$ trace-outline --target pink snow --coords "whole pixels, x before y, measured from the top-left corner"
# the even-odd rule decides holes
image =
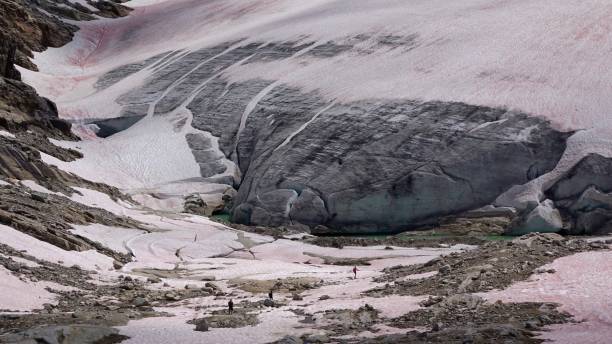
[[[57,290],[67,290],[67,288],[52,282],[34,282],[26,280],[22,280],[13,274],[2,266],[0,266],[0,309],[5,309],[13,311],[30,311],[36,309],[42,309],[45,303],[57,304],[56,295],[46,290],[46,288],[51,288]]]
[[[175,315],[174,317],[154,318],[148,318],[130,322],[127,326],[119,327],[120,333],[131,337],[123,343],[129,344],[146,343],[172,343],[193,344],[210,343],[243,344],[248,337],[248,343],[268,343],[279,339],[288,334],[300,335],[305,330],[298,330],[300,318],[290,311],[278,309],[265,310],[258,315],[261,324],[234,329],[226,328],[212,328],[207,332],[198,332],[194,331],[195,326],[185,323],[201,315],[190,309],[164,308],[158,308],[159,311],[166,311]]]
[[[572,314],[581,323],[551,326],[548,332],[544,332],[541,337],[559,343],[599,343],[609,343],[612,336],[612,290],[610,280],[612,273],[612,251],[606,251],[581,253],[558,259],[543,268],[556,270],[555,274],[541,274],[535,275],[527,281],[516,284],[503,291],[494,291],[482,295],[490,301],[501,300],[505,302],[553,302],[561,304],[561,309]]]
[[[126,248],[126,242],[146,232],[136,229],[115,227],[111,227],[99,224],[92,224],[90,225],[73,225],[74,229],[71,230],[72,233],[100,243],[104,246],[116,252],[127,254],[130,254],[128,246]]]
[[[95,78],[105,71],[122,64],[138,61],[168,50],[194,49],[240,38],[262,41],[281,41],[309,37],[322,43],[362,34],[416,36],[415,47],[383,51],[369,55],[351,55],[330,59],[316,60],[304,58],[245,66],[232,71],[232,78],[268,77],[277,70],[281,81],[316,90],[331,99],[359,99],[377,97],[447,100],[514,108],[551,118],[560,126],[568,128],[592,128],[608,119],[608,110],[611,106],[612,76],[607,52],[612,44],[609,21],[612,16],[612,5],[606,0],[567,0],[561,4],[553,0],[522,0],[492,4],[484,0],[466,0],[450,2],[442,0],[380,1],[374,4],[366,0],[322,0],[305,2],[293,0],[207,1],[182,0],[143,2],[126,18],[79,23],[82,29],[68,46],[36,55],[43,76],[24,71],[25,77],[47,95],[57,89],[56,99],[74,100],[95,97],[91,77]],[[125,82],[133,88],[143,81],[140,74]],[[83,111],[99,111],[88,107],[85,101]]]
[[[105,271],[112,268],[112,259],[93,250],[80,252],[74,251],[66,251],[58,247],[42,241],[4,225],[0,225],[0,242],[13,248],[24,252],[38,259],[60,264],[68,267],[76,265],[84,269],[91,270]]]

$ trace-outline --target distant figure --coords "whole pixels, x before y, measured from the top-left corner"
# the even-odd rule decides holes
[[[230,299],[228,303],[229,314],[232,314],[233,312],[233,308],[234,304],[232,299]]]
[[[272,300],[273,300],[273,292],[271,289],[268,294],[269,299]]]
[[[357,273],[358,270],[356,266],[354,266],[353,270],[352,270],[354,274],[354,279],[356,279]]]

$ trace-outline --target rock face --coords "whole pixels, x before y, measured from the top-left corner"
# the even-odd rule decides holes
[[[59,119],[56,107],[52,102],[45,98],[39,96],[33,88],[20,81],[7,78],[0,78],[0,126],[12,131],[19,130],[25,130],[34,126],[42,129],[53,135],[62,135],[65,137],[73,137],[70,131],[70,124],[63,120]]]
[[[69,25],[62,22],[57,18],[43,14],[35,3],[29,0],[21,1],[0,0],[0,42],[11,45],[15,47],[14,57],[17,64],[25,68],[35,69],[36,68],[27,58],[32,56],[32,51],[41,51],[49,47],[59,47],[69,42],[76,30],[75,26]],[[42,1],[46,3],[53,3],[46,1]]]
[[[6,78],[11,79],[20,80],[20,73],[15,69],[14,65],[16,56],[17,48],[14,44],[10,44],[9,41],[4,40],[0,42],[0,76]]]
[[[49,47],[58,47],[69,42],[77,28],[39,10],[43,8],[51,12],[51,7],[62,8],[62,12],[79,10],[67,5],[63,6],[64,1],[0,1],[0,129],[4,134],[0,136],[0,178],[3,182],[0,188],[0,222],[32,236],[66,250],[97,250],[123,262],[127,258],[111,251],[98,244],[71,233],[72,224],[83,224],[95,222],[121,226],[134,227],[138,226],[135,221],[118,217],[104,210],[84,206],[61,196],[32,191],[18,182],[22,180],[32,181],[54,192],[70,195],[76,192],[72,187],[77,186],[84,187],[107,193],[110,197],[127,199],[119,190],[103,184],[91,182],[43,162],[41,152],[63,161],[71,161],[81,157],[81,153],[53,145],[48,139],[75,140],[69,123],[59,118],[55,103],[38,95],[34,88],[22,82],[14,64],[34,69],[27,57],[32,55],[32,51],[41,51]]]
[[[117,99],[125,111],[144,104],[153,105],[154,115],[174,118],[189,111],[182,123],[190,121],[197,131],[186,137],[204,178],[239,187],[239,192],[233,203],[232,220],[239,223],[272,226],[300,223],[313,227],[323,225],[341,232],[370,232],[393,231],[436,223],[440,217],[486,206],[510,187],[525,183],[551,170],[559,161],[569,134],[556,131],[544,120],[519,112],[452,102],[425,102],[395,99],[375,99],[342,103],[328,99],[313,91],[307,92],[271,79],[249,79],[238,82],[228,80],[221,72],[234,65],[286,59],[298,53],[306,54],[313,59],[327,58],[345,52],[359,41],[355,38],[342,45],[330,43],[311,48],[314,42],[260,43],[238,44],[231,42],[187,53],[167,63],[168,56],[154,58],[158,67],[141,87],[132,90]],[[145,61],[111,70],[101,79],[115,82],[152,62]],[[232,163],[237,166],[242,178],[235,176],[228,167]]]
[[[74,224],[100,223],[104,225],[137,228],[139,223],[131,219],[117,216],[105,210],[86,206],[61,196],[31,191],[22,186],[5,185],[0,187],[0,224],[6,225],[38,239],[49,243],[66,250],[84,251],[94,249],[98,250],[118,260],[125,261],[125,257],[113,252],[99,244],[74,234],[70,231]]]
[[[12,56],[16,64],[35,71],[36,67],[29,59],[33,56],[32,51],[40,52],[49,47],[61,47],[70,41],[77,30],[76,26],[67,23],[60,18],[72,20],[88,20],[95,19],[95,15],[106,17],[120,17],[129,14],[131,9],[121,4],[121,0],[106,1],[106,0],[89,1],[90,5],[98,9],[96,12],[78,3],[64,0],[0,0],[0,73],[4,77],[19,79],[13,75],[6,75],[6,69],[1,68],[7,66],[2,56]],[[11,54],[7,54],[3,51],[7,45],[15,49]]]
[[[596,154],[592,154],[587,156],[580,161],[560,179],[547,190],[546,194],[561,211],[567,223],[567,234],[595,234],[612,232],[612,158],[607,158]]]
[[[296,220],[311,225],[320,224],[345,230],[378,232],[434,223],[442,216],[477,208],[489,204],[500,194],[515,184],[523,184],[553,168],[564,150],[565,134],[554,131],[543,121],[518,113],[457,103],[425,103],[402,101],[374,101],[332,105],[319,114],[321,99],[310,100],[305,93],[283,100],[288,90],[280,90],[263,99],[251,115],[237,145],[237,157],[244,176],[234,208],[234,221],[275,226]],[[303,114],[311,114],[312,118],[304,118]],[[271,120],[278,124],[268,126]]]

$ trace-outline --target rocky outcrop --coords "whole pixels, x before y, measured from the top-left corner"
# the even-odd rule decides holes
[[[551,200],[545,200],[525,216],[520,218],[509,227],[507,233],[513,235],[520,235],[534,232],[547,233],[551,232],[555,233],[561,231],[563,228],[563,221],[559,211]]]
[[[95,249],[120,261],[126,261],[126,257],[105,248],[99,244],[71,233],[72,225],[77,224],[101,223],[105,225],[129,228],[139,228],[139,223],[131,219],[117,216],[105,210],[86,206],[59,195],[49,194],[30,190],[23,186],[2,185],[0,189],[0,224],[6,225],[25,233],[33,237],[67,250],[83,251]]]
[[[224,203],[214,204],[209,204],[203,200],[199,194],[191,194],[186,197],[184,203],[184,212],[189,213],[196,214],[204,216],[210,216],[217,212],[220,212],[224,207]]]
[[[32,1],[28,0],[24,1],[0,0],[0,42],[8,42],[16,48],[15,53],[15,62],[22,67],[32,69],[37,68],[29,61],[28,57],[32,57],[32,51],[40,52],[49,47],[59,47],[69,42],[72,38],[73,34],[76,30],[75,26],[67,24],[52,16],[48,16],[39,10],[37,5]]]
[[[70,132],[70,124],[59,118],[57,110],[54,103],[45,98],[39,96],[33,88],[20,81],[4,78],[0,78],[0,126],[10,131],[26,131],[33,127],[37,127],[49,133],[51,136],[69,138],[74,138]]]
[[[144,104],[152,107],[155,116],[171,115],[172,121],[187,110],[192,117],[191,125],[200,132],[186,137],[204,178],[239,187],[231,218],[238,223],[272,226],[300,223],[313,227],[323,225],[340,232],[370,232],[393,231],[437,223],[440,218],[486,206],[511,187],[525,183],[551,170],[559,161],[569,134],[556,131],[544,120],[520,112],[453,102],[424,102],[399,99],[372,99],[345,103],[328,99],[315,91],[308,92],[273,79],[248,79],[238,82],[229,80],[222,72],[233,66],[286,59],[302,53],[313,59],[329,58],[353,49],[360,40],[356,38],[339,43],[320,44],[313,48],[313,42],[249,43],[229,42],[179,55],[172,53],[173,61],[160,56],[153,73],[141,86],[118,98],[125,111]],[[102,79],[115,81],[152,62],[144,61],[112,70]],[[241,179],[227,171],[230,160],[240,169]],[[360,55],[368,52],[355,50]]]
[[[595,234],[612,232],[612,158],[607,158],[597,154],[591,154],[581,160],[546,191],[546,196],[550,198],[560,210],[566,223],[566,234]]]
[[[546,122],[519,113],[458,103],[393,101],[368,101],[322,107],[323,100],[283,88],[261,100],[257,108],[253,110],[237,143],[237,159],[244,176],[234,208],[233,219],[239,222],[274,226],[294,221],[312,225],[321,224],[347,232],[371,232],[392,231],[436,223],[441,217],[485,206],[513,185],[522,184],[554,168],[564,150],[566,134],[553,131]]]
[[[0,0],[0,41],[0,45],[7,43],[15,47],[14,59],[16,64],[26,68],[35,70],[36,66],[28,59],[33,56],[31,52],[40,52],[49,47],[61,47],[71,40],[78,27],[64,22],[61,18],[78,21],[95,19],[97,16],[113,18],[128,15],[131,9],[121,4],[122,0],[105,1],[107,0],[88,1],[90,8],[78,3],[65,0]],[[2,67],[2,49],[0,46],[0,67]]]
[[[32,55],[32,51],[41,51],[49,47],[58,47],[70,41],[76,28],[38,9],[48,10],[53,4],[67,12],[72,4],[62,0],[52,1],[18,1],[0,0],[0,100],[0,129],[4,133],[0,137],[0,222],[34,237],[67,250],[86,250],[95,249],[118,260],[127,261],[125,257],[88,240],[72,234],[69,230],[73,224],[101,223],[116,226],[138,227],[138,222],[118,217],[104,210],[88,207],[70,200],[59,194],[70,195],[77,192],[73,187],[83,187],[104,192],[114,199],[129,199],[116,189],[103,184],[91,182],[47,164],[43,161],[41,152],[63,161],[71,161],[83,156],[79,152],[55,146],[49,139],[75,140],[76,136],[71,133],[71,124],[59,118],[55,104],[46,98],[39,96],[33,88],[20,81],[20,75],[13,64],[17,63],[24,67],[35,69],[26,57]],[[18,181],[32,181],[57,194],[34,192]]]

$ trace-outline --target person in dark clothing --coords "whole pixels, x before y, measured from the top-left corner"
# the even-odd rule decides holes
[[[272,300],[273,300],[273,292],[271,289],[268,294],[269,299]]]
[[[230,299],[228,303],[229,314],[232,314],[233,312],[234,304],[232,299]]]
[[[354,274],[354,279],[356,279],[357,272],[358,270],[356,266],[354,266],[353,270],[352,270]]]

